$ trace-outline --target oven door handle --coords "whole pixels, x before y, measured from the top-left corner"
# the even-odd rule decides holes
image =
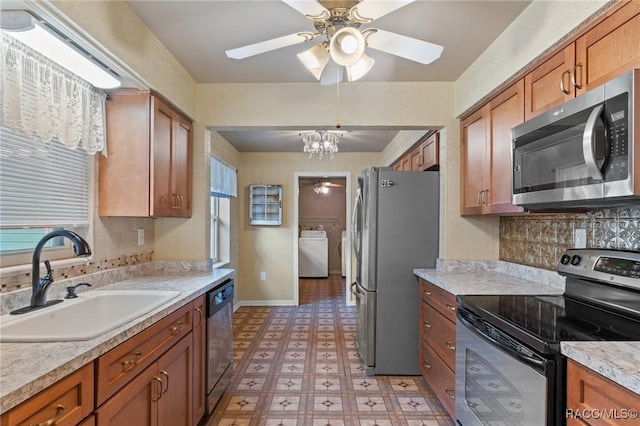
[[[535,369],[544,372],[546,364],[544,360],[534,358],[524,354],[512,348],[484,333],[473,324],[466,319],[458,312],[457,318],[471,331],[479,337],[488,341],[504,352],[508,354]]]
[[[584,133],[583,134],[583,142],[582,146],[583,150],[583,154],[589,177],[590,177],[597,181],[603,181],[603,176],[600,167],[597,163],[597,160],[595,156],[595,130],[597,122],[603,111],[605,105],[601,104],[592,110],[586,124]]]

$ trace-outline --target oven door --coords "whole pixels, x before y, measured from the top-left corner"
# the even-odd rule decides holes
[[[476,326],[460,307],[458,309],[457,328],[455,413],[458,421],[464,426],[497,424],[515,426],[553,426],[559,424],[554,421],[557,395],[554,394],[554,361],[543,358],[517,342],[487,324]]]

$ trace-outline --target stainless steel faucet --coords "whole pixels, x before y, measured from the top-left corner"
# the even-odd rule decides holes
[[[79,257],[91,256],[91,249],[88,243],[79,235],[71,231],[62,229],[58,229],[46,234],[37,244],[34,250],[32,260],[32,294],[29,306],[11,312],[11,314],[21,314],[45,307],[54,304],[62,302],[62,300],[54,300],[47,302],[47,293],[53,281],[51,265],[47,259],[44,263],[48,273],[44,277],[40,278],[40,256],[45,244],[51,239],[57,237],[65,237],[71,240],[73,244],[75,255]]]

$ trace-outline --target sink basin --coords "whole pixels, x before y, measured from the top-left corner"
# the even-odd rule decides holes
[[[96,337],[137,318],[166,303],[181,293],[176,291],[151,291],[123,290],[101,291],[97,290],[80,294],[77,299],[64,300],[64,302],[54,306],[19,316],[13,316],[7,315],[0,317],[0,342],[43,342],[88,340]]]

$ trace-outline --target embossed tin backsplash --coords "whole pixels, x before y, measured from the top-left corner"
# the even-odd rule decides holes
[[[586,232],[586,248],[611,248],[640,251],[640,205],[631,207],[600,209],[578,214],[555,214],[500,217],[500,260],[552,270],[557,269],[557,263],[564,250],[575,246],[575,230],[583,228]]]

